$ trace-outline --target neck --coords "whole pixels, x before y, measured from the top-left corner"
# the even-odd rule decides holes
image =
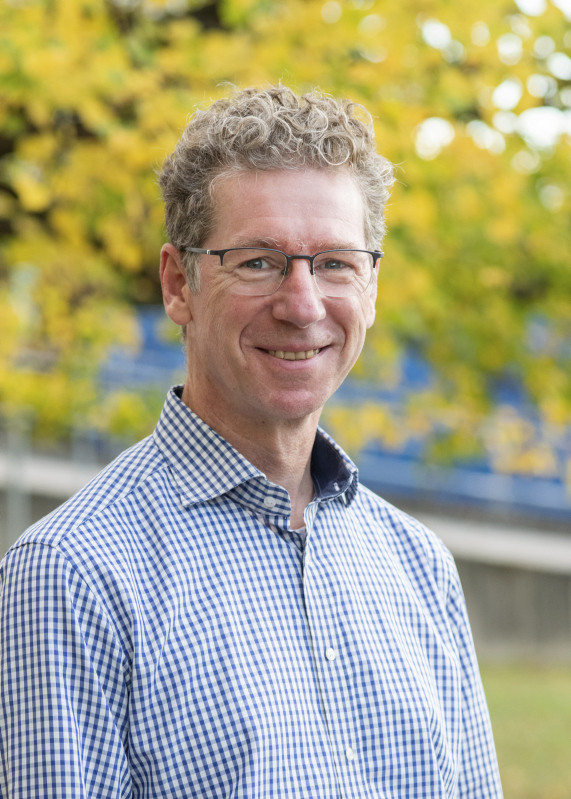
[[[257,442],[255,446],[249,446],[254,442],[243,442],[242,446],[232,441],[230,442],[252,463],[263,472],[270,481],[285,488],[288,492],[291,504],[291,514],[290,525],[293,530],[304,525],[303,515],[306,507],[313,499],[314,491],[311,473],[311,455],[315,433],[314,429],[311,436],[294,436],[291,430],[283,437],[274,438],[273,443]]]
[[[300,419],[271,421],[255,419],[249,423],[242,419],[238,425],[234,419],[228,419],[215,413],[213,408],[194,408],[192,400],[185,386],[182,397],[183,401],[193,410],[213,429],[227,440],[230,444],[257,468],[265,474],[269,481],[286,489],[289,493],[292,510],[290,524],[293,529],[300,527],[304,524],[303,515],[305,508],[313,500],[313,484],[311,476],[311,457],[319,416],[319,412]]]

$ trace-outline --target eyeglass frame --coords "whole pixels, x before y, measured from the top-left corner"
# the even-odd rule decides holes
[[[314,260],[319,256],[329,252],[336,253],[351,252],[353,251],[367,253],[372,256],[373,260],[371,274],[371,279],[366,287],[362,292],[358,292],[357,296],[364,295],[373,283],[372,277],[377,263],[384,255],[384,251],[373,251],[356,248],[336,248],[329,250],[323,250],[312,255],[296,254],[289,255],[283,251],[272,248],[251,246],[249,247],[235,247],[223,249],[208,249],[185,246],[181,246],[177,249],[181,251],[199,255],[212,255],[220,257],[220,266],[223,267],[223,259],[225,254],[232,251],[242,250],[246,251],[250,250],[277,253],[283,256],[286,260],[286,265],[282,279],[276,289],[268,295],[258,295],[261,296],[271,296],[279,290],[290,271],[290,265],[292,260],[304,260],[309,262],[310,274],[315,278]]]

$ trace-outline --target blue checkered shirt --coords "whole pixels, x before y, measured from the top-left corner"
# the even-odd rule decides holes
[[[501,797],[501,791],[490,725],[458,578],[451,556],[433,534],[359,484],[356,467],[322,431],[318,431],[312,458],[315,499],[305,510],[306,540],[289,528],[290,498],[184,406],[175,390],[170,392],[154,434],[119,457],[75,497],[29,530],[1,562],[1,621],[0,796],[21,799],[98,797],[272,799],[276,797],[335,798]]]

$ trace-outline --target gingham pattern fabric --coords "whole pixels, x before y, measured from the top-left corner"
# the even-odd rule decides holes
[[[358,484],[355,465],[319,430],[312,464],[317,496],[305,513],[306,541],[289,528],[289,497],[190,412],[172,390],[154,434],[121,456],[75,497],[28,531],[1,562],[1,623],[0,796],[16,799],[100,797],[266,799],[277,797],[354,798],[501,797],[501,791],[490,725],[458,578],[450,555],[432,533]]]

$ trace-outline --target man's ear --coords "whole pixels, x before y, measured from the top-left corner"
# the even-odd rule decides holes
[[[160,277],[164,307],[169,318],[177,325],[184,326],[190,322],[192,317],[189,300],[190,296],[190,290],[187,284],[186,273],[180,252],[172,244],[168,243],[161,248],[160,263]]]
[[[376,310],[377,286],[378,270],[378,263],[374,271],[376,272],[374,281],[365,296],[365,316],[366,328],[369,329],[373,324],[375,320]]]

